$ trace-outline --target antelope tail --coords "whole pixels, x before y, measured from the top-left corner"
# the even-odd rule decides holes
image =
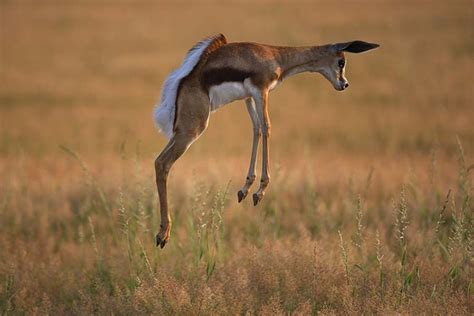
[[[174,132],[174,124],[176,112],[176,106],[180,82],[190,74],[199,64],[203,64],[207,59],[208,55],[216,49],[226,44],[227,40],[223,34],[219,34],[208,38],[199,42],[189,50],[180,67],[173,71],[167,78],[162,86],[160,103],[155,106],[154,111],[154,119],[157,127],[168,139],[172,139]]]

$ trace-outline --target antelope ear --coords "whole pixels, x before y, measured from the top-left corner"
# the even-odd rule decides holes
[[[348,52],[354,53],[358,53],[370,50],[379,47],[379,45],[374,43],[370,43],[362,41],[357,40],[355,41],[348,42],[342,43],[338,43],[333,45],[333,49],[337,52],[345,51]]]

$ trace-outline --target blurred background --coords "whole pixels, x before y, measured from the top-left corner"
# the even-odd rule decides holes
[[[386,1],[379,3],[368,1],[326,3],[310,1],[262,1],[253,6],[248,2],[140,1],[136,2],[78,1],[74,3],[15,1],[2,1],[1,110],[0,154],[4,157],[16,156],[21,152],[39,157],[46,157],[58,154],[58,144],[68,145],[83,154],[98,157],[116,154],[122,142],[133,144],[140,142],[144,153],[154,156],[161,148],[165,141],[154,128],[150,113],[159,96],[162,83],[171,70],[179,66],[188,49],[205,37],[221,32],[231,41],[249,41],[279,45],[303,46],[359,39],[381,43],[381,48],[366,54],[348,56],[347,74],[352,89],[338,94],[320,75],[304,74],[290,79],[271,94],[271,116],[274,127],[272,149],[274,160],[301,157],[304,150],[309,154],[389,155],[427,154],[436,143],[446,155],[453,152],[455,134],[459,135],[465,146],[473,146],[474,130],[471,126],[473,114],[471,81],[472,61],[472,4],[468,1]],[[208,130],[187,155],[189,160],[233,158],[250,152],[251,126],[242,102],[237,102],[212,116]]]
[[[251,150],[252,128],[243,101],[232,103],[211,116],[209,128],[175,165],[170,176],[170,200],[177,220],[163,269],[170,272],[184,253],[186,213],[197,182],[204,183],[206,187],[224,188],[230,180],[226,212],[228,247],[259,245],[266,238],[275,238],[283,242],[307,229],[316,240],[324,230],[337,242],[337,230],[345,231],[349,219],[342,210],[350,210],[358,194],[362,194],[372,231],[379,228],[383,244],[393,232],[384,221],[403,184],[408,185],[407,199],[415,209],[437,209],[449,188],[457,188],[460,179],[467,180],[474,150],[474,108],[472,82],[474,42],[473,1],[269,1],[16,1],[2,0],[0,6],[0,212],[3,219],[0,235],[0,257],[17,256],[18,249],[34,249],[40,245],[50,250],[50,260],[38,253],[35,260],[49,265],[52,259],[66,271],[81,270],[72,263],[78,237],[90,238],[89,222],[99,226],[106,221],[96,209],[81,205],[96,195],[95,183],[101,188],[99,198],[112,211],[117,210],[118,192],[143,197],[143,205],[130,205],[130,210],[143,208],[149,213],[141,237],[155,269],[161,259],[152,246],[152,239],[158,223],[153,162],[167,141],[154,127],[152,111],[159,98],[162,83],[171,70],[179,66],[188,49],[207,36],[223,32],[230,42],[243,41],[292,46],[318,45],[358,39],[381,44],[380,48],[365,54],[347,54],[346,75],[351,85],[345,92],[338,92],[319,74],[302,74],[289,79],[270,94],[270,113],[273,128],[270,148],[272,184],[261,208],[254,209],[249,201],[237,205],[235,194],[245,180]],[[107,246],[111,239],[106,230],[97,235],[99,249],[118,255],[121,251]],[[94,251],[92,245],[81,253],[83,271],[93,265]],[[3,277],[21,274],[19,270],[3,262]],[[315,205],[329,214],[325,221],[311,213]],[[50,298],[59,293],[58,286],[51,285],[43,292]],[[30,274],[40,276],[43,268],[31,267]],[[279,228],[278,235],[272,230],[276,222]],[[426,218],[419,217],[421,228]],[[24,289],[32,285],[25,281]]]

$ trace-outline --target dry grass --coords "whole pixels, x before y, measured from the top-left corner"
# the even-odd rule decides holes
[[[0,1],[1,62],[0,71],[0,306],[1,314],[245,314],[384,313],[472,314],[473,155],[474,146],[472,78],[473,60],[472,3],[468,1],[363,1],[342,3],[282,2],[204,3],[77,1],[73,3]],[[295,45],[362,39],[381,43],[381,49],[364,55],[349,56],[347,75],[352,87],[342,94],[335,91],[320,76],[302,75],[288,80],[271,95],[271,115],[274,128],[271,143],[273,181],[262,204],[254,209],[249,201],[237,205],[235,194],[244,180],[250,152],[251,126],[242,102],[228,106],[213,116],[208,131],[174,167],[170,181],[170,201],[175,219],[171,241],[164,250],[155,249],[152,241],[158,225],[157,198],[154,186],[153,159],[165,143],[152,127],[151,112],[163,79],[196,40],[222,31],[229,39]]]

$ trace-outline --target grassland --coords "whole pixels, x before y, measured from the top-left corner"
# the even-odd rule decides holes
[[[0,1],[0,314],[329,314],[386,313],[472,314],[474,284],[472,275],[474,111],[472,79],[474,45],[472,1],[365,1],[320,3],[307,1],[218,2],[86,1],[64,2]],[[169,187],[174,223],[171,241],[163,251],[153,247],[158,224],[153,162],[166,140],[154,130],[151,114],[163,79],[181,60],[186,50],[202,37],[222,31],[231,41],[251,41],[285,45],[305,45],[360,39],[381,43],[381,48],[369,54],[348,56],[347,76],[352,86],[344,93],[336,92],[321,76],[304,74],[290,79],[270,95],[273,130],[271,142],[272,182],[263,202],[255,209],[248,200],[238,205],[235,194],[244,181],[250,152],[251,126],[242,102],[229,105],[212,116],[209,128],[172,170]]]

